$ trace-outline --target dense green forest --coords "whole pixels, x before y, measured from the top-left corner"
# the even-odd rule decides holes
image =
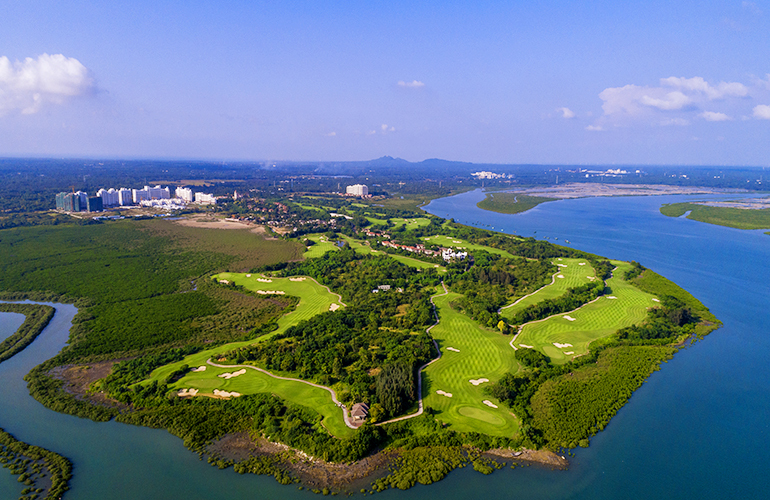
[[[11,312],[25,315],[25,321],[16,332],[3,340],[0,344],[0,363],[10,358],[28,346],[42,331],[48,324],[55,314],[55,309],[51,306],[32,304],[0,303],[0,312]]]

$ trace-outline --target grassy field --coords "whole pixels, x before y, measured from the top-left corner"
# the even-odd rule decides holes
[[[642,291],[621,278],[622,274],[631,267],[629,263],[612,261],[618,268],[607,282],[609,289],[604,296],[572,313],[561,314],[539,322],[535,322],[525,325],[513,344],[520,349],[522,344],[531,346],[547,355],[554,364],[562,364],[579,355],[586,353],[589,344],[593,341],[610,335],[619,329],[643,322],[646,317],[648,308],[659,304],[653,300],[654,296]],[[557,348],[553,343],[572,345]],[[572,317],[573,321],[565,318]]]
[[[303,254],[304,259],[315,258],[323,256],[326,252],[337,249],[335,243],[331,242],[322,234],[311,234],[306,236],[306,238],[315,242],[316,244],[306,248],[308,249]]]
[[[450,425],[452,430],[479,432],[494,436],[512,436],[519,430],[519,421],[501,404],[484,393],[484,387],[497,381],[504,373],[518,370],[513,351],[508,344],[509,337],[481,327],[467,316],[452,309],[448,303],[459,298],[460,294],[451,293],[434,298],[440,317],[440,323],[430,331],[439,344],[442,357],[423,371],[423,390],[424,404],[438,411],[437,419]],[[490,381],[475,386],[468,381],[486,378]],[[490,400],[500,408],[495,409],[484,404],[483,400]],[[453,394],[451,398],[437,393],[438,389]],[[459,349],[459,353],[447,348]]]
[[[481,245],[471,243],[458,239],[441,235],[432,236],[423,238],[428,244],[437,245],[444,247],[449,247],[473,250],[484,250],[490,253],[497,254],[510,258],[518,258],[506,251]]]
[[[566,293],[569,288],[577,287],[593,281],[590,279],[595,277],[595,271],[585,259],[576,259],[560,258],[553,262],[559,266],[560,270],[553,284],[547,285],[539,290],[535,293],[517,302],[510,306],[502,309],[501,314],[504,318],[510,319],[518,312],[527,307],[544,300],[557,298]]]
[[[405,256],[392,254],[387,255],[397,261],[414,268],[421,269],[425,269],[432,268],[437,270],[438,272],[445,273],[446,269],[442,266],[423,261],[413,258]]]
[[[499,213],[510,214],[514,214],[524,212],[533,208],[541,203],[555,201],[555,198],[537,197],[514,193],[500,192],[495,193],[490,193],[486,194],[486,198],[478,203],[477,206],[482,209]]]
[[[283,291],[288,295],[299,297],[300,301],[295,310],[278,319],[278,330],[255,340],[228,344],[194,354],[179,362],[166,365],[155,370],[146,382],[161,381],[185,364],[191,367],[203,366],[209,358],[215,357],[233,349],[265,340],[308,318],[329,310],[332,304],[340,305],[338,296],[329,292],[326,288],[307,278],[301,281],[294,281],[290,278],[265,278],[261,276],[238,273],[223,273],[214,277],[220,280],[227,280],[253,291]],[[180,379],[172,388],[195,388],[200,390],[202,394],[213,394],[214,389],[235,391],[245,395],[260,392],[269,392],[287,400],[313,408],[324,416],[323,425],[336,436],[347,436],[351,430],[346,427],[342,419],[342,412],[334,405],[328,392],[299,382],[280,380],[250,369],[244,375],[228,380],[216,376],[229,370],[208,366],[206,371],[191,373]],[[259,281],[259,279],[269,279],[270,281]]]
[[[430,219],[426,218],[411,218],[407,219],[401,218],[392,218],[391,221],[395,227],[405,226],[405,230],[412,230],[420,227],[424,227],[430,225]]]
[[[741,229],[766,229],[770,228],[770,209],[745,209],[726,207],[718,207],[708,206],[692,203],[675,203],[661,206],[660,210],[664,215],[672,217],[679,217],[683,215],[688,211],[692,211],[686,218],[702,222],[718,225]]]

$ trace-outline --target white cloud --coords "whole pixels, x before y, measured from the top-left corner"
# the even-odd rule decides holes
[[[662,126],[685,126],[689,125],[690,122],[688,120],[681,118],[670,118],[672,119],[667,119],[660,122],[661,127]]]
[[[330,137],[335,137],[337,135],[336,132],[337,131],[331,131],[333,132],[326,133],[325,136]]]
[[[604,128],[600,125],[588,125],[585,129],[589,131],[604,131]]]
[[[662,98],[653,97],[646,94],[642,96],[639,100],[640,103],[646,106],[654,107],[663,110],[679,110],[689,105],[692,101],[689,97],[678,91],[666,93]]]
[[[770,105],[758,105],[753,108],[753,116],[758,119],[765,119],[770,120]]]
[[[556,111],[562,113],[562,117],[566,119],[571,119],[575,117],[575,113],[568,108],[566,107],[560,107],[562,108],[557,108]]]
[[[61,54],[41,54],[37,59],[27,58],[22,62],[18,61],[12,62],[5,56],[0,57],[0,115],[12,111],[19,111],[23,114],[32,114],[38,112],[45,104],[61,104],[70,98],[95,92],[95,85],[87,68],[76,59],[68,58]]]
[[[425,86],[425,84],[421,81],[414,80],[410,82],[402,81],[400,81],[396,84],[400,87],[411,88],[421,88]]]
[[[718,112],[704,111],[697,116],[703,118],[707,121],[715,122],[728,121],[733,120],[733,118],[723,113]]]
[[[388,133],[389,132],[393,132],[396,130],[395,127],[391,126],[389,126],[386,124],[382,124],[380,128],[381,133],[384,134]]]
[[[748,89],[742,84],[738,82],[721,82],[715,86],[711,86],[701,77],[686,78],[682,77],[668,77],[660,80],[662,86],[674,87],[686,91],[704,94],[709,100],[720,99],[727,97],[745,97],[748,93]]]

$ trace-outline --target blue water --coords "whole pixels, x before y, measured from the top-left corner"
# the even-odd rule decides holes
[[[545,204],[523,214],[504,215],[478,210],[474,204],[484,196],[478,191],[432,202],[427,209],[436,215],[453,217],[460,222],[485,224],[517,234],[571,241],[571,246],[615,259],[636,260],[685,287],[709,307],[726,325],[702,341],[682,351],[644,384],[604,431],[591,440],[591,448],[578,450],[569,471],[554,471],[537,467],[498,471],[487,477],[468,469],[457,470],[436,485],[377,494],[382,499],[434,498],[615,499],[769,498],[764,480],[766,451],[770,446],[770,299],[770,236],[754,231],[743,231],[661,216],[659,205],[692,198],[677,196],[564,200]],[[114,423],[97,423],[49,411],[28,396],[22,376],[33,366],[54,355],[65,344],[74,307],[58,305],[56,317],[36,341],[23,352],[0,366],[0,425],[27,442],[43,446],[69,457],[75,463],[73,486],[66,499],[154,499],[311,498],[311,493],[279,485],[271,478],[237,474],[208,466],[182,446],[181,440],[162,431]],[[17,498],[20,487],[7,482],[8,473],[0,470],[0,498]]]

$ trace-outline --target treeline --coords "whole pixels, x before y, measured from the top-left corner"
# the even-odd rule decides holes
[[[0,363],[10,358],[27,347],[42,331],[48,324],[55,314],[55,308],[45,305],[0,303],[0,312],[8,312],[17,313],[25,315],[25,321],[16,332],[0,342]]]
[[[594,281],[594,282],[571,288],[563,296],[553,299],[547,299],[531,305],[518,312],[511,318],[510,323],[517,325],[521,325],[529,322],[543,319],[553,315],[567,312],[576,309],[600,296],[604,293],[605,286],[603,281]]]
[[[28,486],[23,490],[20,499],[28,499],[40,498],[39,495],[45,493],[44,500],[60,499],[69,488],[69,481],[72,476],[72,464],[67,458],[46,449],[21,442],[0,428],[0,462],[14,474],[19,476],[18,481]],[[50,486],[46,488],[40,488],[40,482],[50,482]]]

